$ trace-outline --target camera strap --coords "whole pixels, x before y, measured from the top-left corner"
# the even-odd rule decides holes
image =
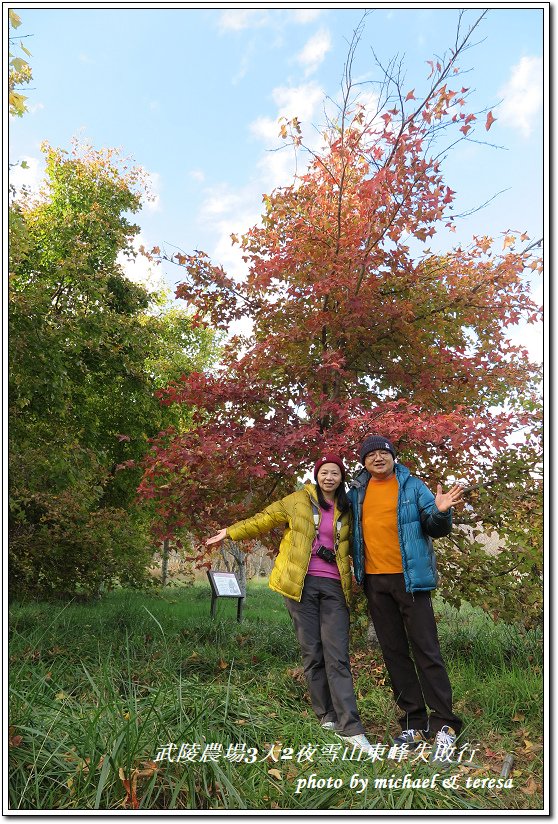
[[[319,529],[320,517],[320,511],[318,506],[313,499],[310,499],[313,511],[313,516],[315,527],[315,537],[317,537]],[[337,552],[338,547],[340,538],[341,526],[341,517],[338,517],[335,525],[334,544],[334,552]]]

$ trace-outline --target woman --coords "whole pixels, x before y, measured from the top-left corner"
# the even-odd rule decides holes
[[[315,484],[309,483],[303,488],[272,504],[254,516],[221,530],[205,542],[207,546],[220,543],[226,538],[236,541],[254,538],[280,525],[286,525],[276,560],[269,579],[269,587],[283,595],[300,644],[305,674],[313,709],[324,728],[333,730],[347,742],[367,751],[370,746],[357,710],[349,659],[349,604],[352,582],[349,548],[350,507],[345,488],[345,470],[342,460],[335,454],[326,454],[317,461],[314,468]]]

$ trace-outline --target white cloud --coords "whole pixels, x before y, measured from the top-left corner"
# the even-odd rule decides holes
[[[543,97],[543,62],[541,57],[522,57],[520,62],[512,68],[510,79],[498,93],[504,100],[497,110],[497,115],[501,124],[518,129],[526,137],[530,136],[533,126],[533,122],[542,109]]]
[[[271,9],[263,9],[232,9],[224,10],[219,18],[218,26],[221,31],[236,31],[259,28],[270,26],[282,28],[287,24],[304,25],[316,21],[323,13],[324,9]]]
[[[257,160],[253,180],[242,189],[231,189],[225,184],[207,189],[198,218],[215,241],[208,253],[215,264],[222,265],[228,275],[242,280],[248,272],[246,263],[242,259],[243,253],[238,244],[231,244],[231,234],[241,235],[260,222],[262,206],[262,192],[270,192],[277,187],[292,183],[295,170],[295,158],[291,147],[285,146],[284,150],[273,151],[285,145],[279,136],[279,117],[293,118],[296,114],[303,124],[312,124],[315,119],[316,111],[323,102],[324,92],[314,83],[306,83],[296,87],[278,87],[273,90],[272,96],[276,109],[276,117],[261,117],[251,123],[250,128],[252,134],[263,143],[265,150]],[[309,135],[304,135],[306,145],[321,138],[313,129]],[[299,166],[306,161],[299,158]],[[243,330],[243,322],[239,326]]]
[[[277,144],[280,130],[279,119],[284,118],[291,119],[295,116],[303,123],[311,123],[318,107],[323,100],[324,94],[322,90],[314,84],[306,84],[296,87],[276,87],[271,94],[278,108],[276,118],[260,117],[253,121],[249,127],[252,134],[269,144]]]
[[[311,122],[318,106],[323,101],[324,93],[322,89],[315,84],[310,83],[295,87],[278,87],[273,90],[273,98],[278,107],[278,117],[284,116],[290,119],[296,115],[301,122]]]
[[[208,190],[203,204],[200,209],[200,216],[202,220],[212,219],[228,213],[233,214],[238,211],[240,205],[243,199],[241,193],[229,190],[227,184],[222,184]]]
[[[133,240],[133,244],[134,250],[139,254],[134,258],[127,258],[121,251],[117,257],[117,262],[122,268],[125,276],[132,282],[146,287],[149,291],[158,292],[170,293],[171,289],[170,285],[165,278],[162,268],[157,264],[152,262],[145,256],[139,252],[141,245],[147,249],[151,248],[152,244],[149,244],[140,233]]]
[[[226,183],[207,189],[205,197],[198,214],[198,219],[215,239],[213,249],[209,251],[211,257],[218,265],[222,265],[228,274],[243,277],[247,271],[246,265],[242,260],[243,253],[237,244],[232,243],[231,234],[241,235],[258,222],[260,216],[259,207],[261,203],[261,180],[257,180],[241,189],[231,190]]]
[[[231,9],[223,12],[219,18],[219,29],[222,31],[238,31],[251,28],[259,28],[268,25],[270,18],[266,10],[259,9],[255,10],[237,9]]]
[[[262,117],[264,116],[258,118],[250,124],[249,128],[253,135],[262,140],[269,143],[275,142],[280,132],[280,128],[277,120],[270,117]]]
[[[252,134],[263,142],[267,150],[260,158],[257,163],[260,191],[273,189],[278,186],[287,185],[292,181],[295,168],[295,161],[293,152],[279,136],[280,128],[279,118],[292,119],[295,115],[301,121],[305,146],[315,147],[315,143],[320,140],[320,136],[311,125],[315,122],[317,109],[323,103],[324,91],[312,82],[295,87],[278,87],[273,90],[272,96],[277,108],[276,117],[261,117],[249,124]]]
[[[247,264],[241,259],[245,252],[241,250],[239,244],[232,244],[231,233],[237,233],[241,234],[258,222],[260,216],[248,211],[253,204],[251,197],[249,202],[244,203],[244,213],[237,215],[229,215],[224,219],[218,222],[216,226],[219,235],[213,250],[214,259],[221,264],[229,276],[241,281],[247,274],[248,270]]]
[[[189,173],[190,177],[194,180],[198,182],[203,182],[205,179],[205,173],[201,170],[191,170]]]
[[[231,79],[231,85],[236,86],[247,75],[250,64],[250,58],[248,54],[242,56],[240,65],[238,70],[235,74]]]
[[[268,153],[260,158],[257,165],[260,175],[260,188],[269,192],[278,187],[282,186],[286,186],[293,182],[294,175],[296,167],[295,155],[290,147],[285,147],[282,150]]]
[[[27,112],[32,115],[44,109],[45,107],[43,103],[39,102],[35,103],[29,104],[27,104]]]
[[[291,19],[298,24],[305,24],[313,22],[321,16],[324,10],[322,9],[302,9],[289,12]]]
[[[306,76],[315,71],[323,61],[327,53],[331,47],[331,36],[327,29],[322,28],[311,37],[296,57],[295,60],[305,68]]]

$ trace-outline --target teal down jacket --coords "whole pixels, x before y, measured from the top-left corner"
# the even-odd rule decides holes
[[[411,474],[409,469],[403,465],[396,463],[395,469],[398,485],[397,523],[406,591],[411,593],[436,589],[438,579],[432,539],[445,536],[451,532],[452,524],[451,509],[442,514],[436,509],[434,496],[423,482]],[[362,584],[364,576],[364,545],[362,531],[362,507],[370,475],[364,467],[352,481],[348,493],[353,513],[353,540],[352,545],[354,575],[358,583]]]

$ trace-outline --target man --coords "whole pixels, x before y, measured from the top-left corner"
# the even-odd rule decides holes
[[[400,720],[402,732],[393,742],[414,749],[423,741],[433,741],[433,755],[450,750],[460,732],[462,722],[452,711],[452,690],[440,649],[430,593],[438,583],[432,539],[450,534],[452,524],[451,506],[461,501],[462,488],[456,484],[446,494],[438,483],[436,496],[404,466],[395,462],[396,453],[392,443],[383,436],[373,435],[366,438],[359,451],[360,460],[364,467],[353,480],[349,492],[353,513],[353,552],[354,572],[358,583],[363,583],[370,613],[390,678],[396,702],[403,713]],[[410,656],[409,644],[415,661]]]

